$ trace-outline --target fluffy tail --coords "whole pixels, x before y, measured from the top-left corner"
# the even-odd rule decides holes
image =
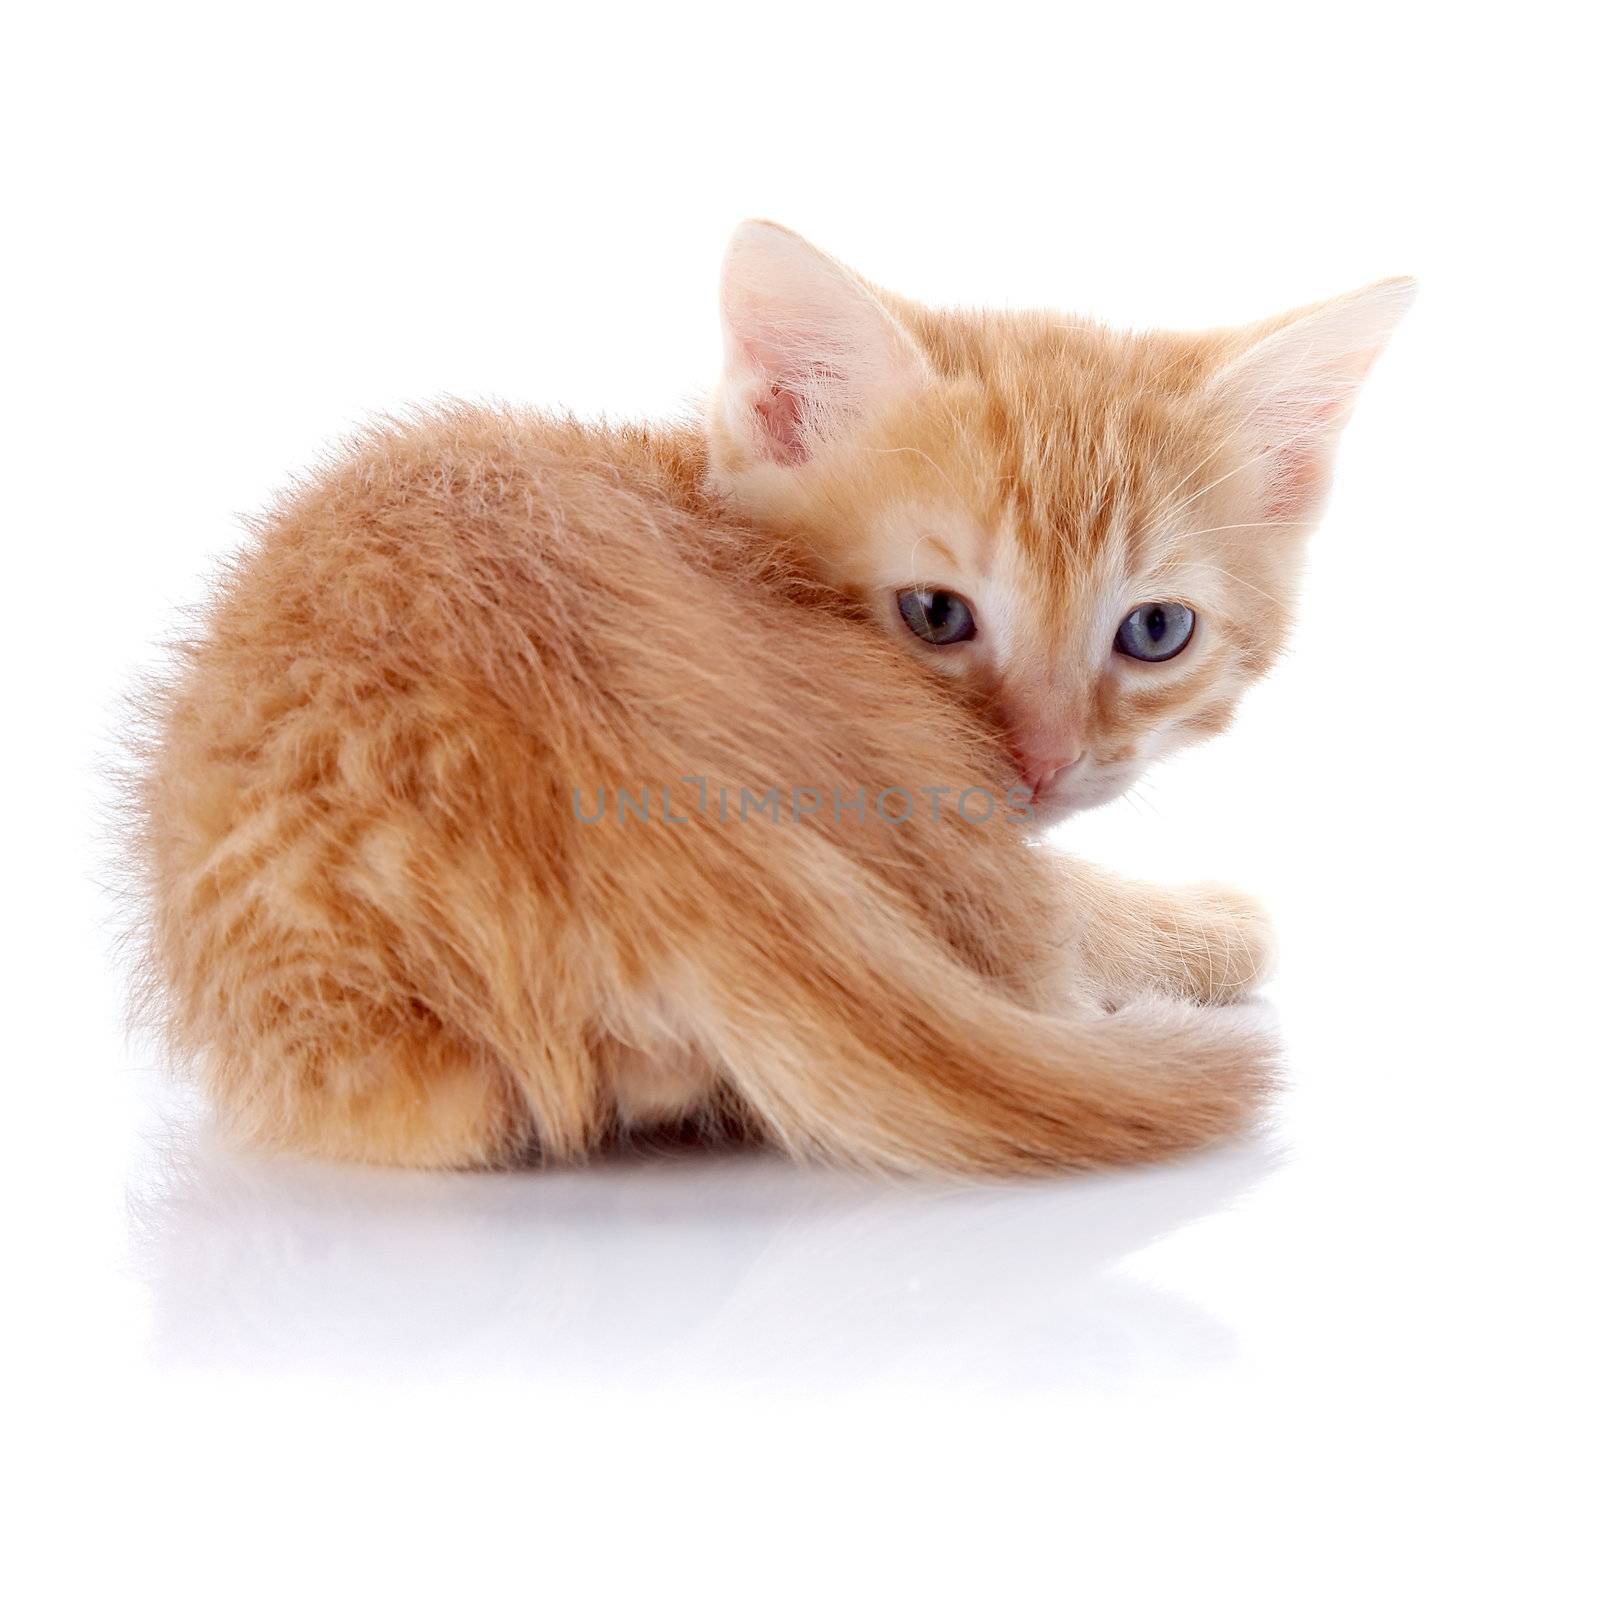
[[[776,1139],[794,1151],[888,1170],[1004,1174],[1108,1165],[1164,1157],[1218,1141],[1248,1126],[1273,1078],[1277,1047],[1268,1016],[1259,1007],[1204,1008],[1177,1001],[1146,999],[1115,1013],[1046,1014],[1021,1004],[952,957],[934,937],[908,926],[904,912],[863,872],[848,896],[832,902],[841,914],[828,928],[773,920],[746,931],[756,937],[722,941],[698,974],[707,988],[696,1008],[699,1030],[734,1086]]]

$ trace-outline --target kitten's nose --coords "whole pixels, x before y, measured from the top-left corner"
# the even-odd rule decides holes
[[[1030,786],[1035,799],[1052,785],[1081,759],[1082,752],[1079,748],[1054,746],[1042,751],[1016,751],[1018,770],[1024,782]]]

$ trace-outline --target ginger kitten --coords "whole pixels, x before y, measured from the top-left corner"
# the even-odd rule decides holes
[[[1268,933],[1252,906],[1227,892],[1137,887],[1031,846],[1028,827],[1120,793],[1151,759],[1219,730],[1283,644],[1300,552],[1359,382],[1412,295],[1398,279],[1239,332],[1120,334],[1058,315],[937,312],[876,290],[784,229],[752,222],[734,236],[723,279],[727,371],[704,427],[605,428],[510,409],[457,406],[371,431],[264,517],[150,706],[133,810],[147,931],[147,997],[232,1130],[249,1141],[353,1160],[450,1167],[578,1157],[620,1133],[685,1125],[754,1133],[798,1152],[884,1168],[1005,1173],[1160,1156],[1225,1136],[1247,1122],[1272,1073],[1273,1036],[1242,997],[1263,970]]]

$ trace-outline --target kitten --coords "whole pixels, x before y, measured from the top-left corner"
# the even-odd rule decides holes
[[[221,1116],[244,1139],[338,1158],[445,1168],[579,1157],[617,1134],[686,1126],[752,1133],[798,1152],[882,1168],[1003,1173],[1154,1157],[1223,1137],[1247,1122],[1272,1074],[1273,1036],[1242,997],[1264,970],[1269,934],[1253,906],[1229,892],[1140,888],[1032,847],[1020,816],[1042,822],[1117,794],[1154,758],[1219,730],[1283,644],[1300,552],[1359,382],[1412,295],[1398,279],[1236,333],[1122,335],[1058,315],[936,312],[875,289],[783,229],[751,222],[731,242],[723,284],[727,368],[704,427],[597,427],[515,410],[457,406],[370,432],[266,515],[151,703],[135,797],[136,847],[147,909],[148,989],[176,1049],[196,1061]]]

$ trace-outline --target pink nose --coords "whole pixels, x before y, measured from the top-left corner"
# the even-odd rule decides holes
[[[1018,769],[1023,781],[1031,787],[1034,796],[1047,789],[1081,759],[1082,752],[1076,749],[1055,747],[1045,751],[1019,751],[1015,753]]]

